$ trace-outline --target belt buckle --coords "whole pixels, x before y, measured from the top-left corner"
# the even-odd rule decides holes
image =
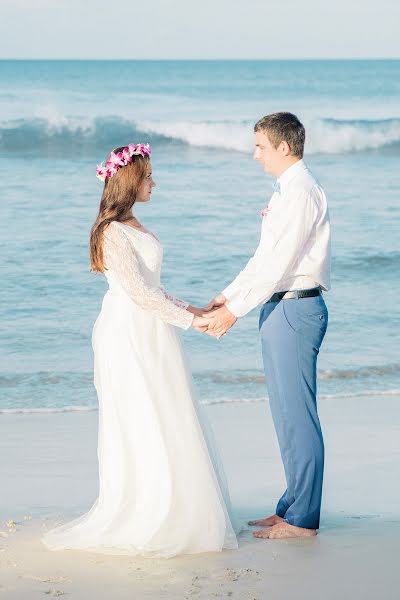
[[[296,297],[296,292],[292,291],[287,291],[282,298],[283,299],[295,299]]]

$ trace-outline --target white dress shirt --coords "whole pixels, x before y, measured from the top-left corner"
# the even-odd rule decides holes
[[[285,171],[277,181],[281,190],[273,194],[262,222],[261,236],[258,248],[245,267],[222,293],[227,299],[226,307],[237,317],[243,316],[259,304],[268,301],[274,293],[281,291],[307,289],[320,286],[325,290],[330,290],[330,224],[326,196],[308,169],[303,160],[299,160]]]

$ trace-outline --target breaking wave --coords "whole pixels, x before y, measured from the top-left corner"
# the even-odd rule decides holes
[[[131,140],[140,139],[158,146],[174,144],[181,147],[210,148],[221,151],[231,151],[249,153],[253,150],[253,123],[242,121],[204,121],[200,122],[186,121],[138,121],[109,116],[90,119],[61,117],[23,119],[0,123],[0,152],[17,152],[24,146],[24,151],[34,155],[71,156],[75,154],[107,152],[110,148]],[[400,153],[400,117],[380,120],[352,120],[320,119],[306,123],[307,133],[306,153],[311,154],[331,154],[372,151]]]

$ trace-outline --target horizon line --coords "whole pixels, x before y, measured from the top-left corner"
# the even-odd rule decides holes
[[[78,62],[82,61],[93,62],[99,61],[106,62],[170,62],[218,62],[222,61],[243,62],[262,62],[287,61],[287,62],[314,61],[399,61],[400,57],[393,57],[389,56],[387,57],[315,57],[293,58],[200,58],[107,58],[101,57],[97,58],[73,57],[60,57],[56,58],[40,57],[31,58],[23,57],[0,57],[0,61],[52,61],[56,62],[67,61],[74,61]]]

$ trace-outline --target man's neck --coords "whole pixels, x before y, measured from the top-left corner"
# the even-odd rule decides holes
[[[282,167],[281,171],[276,176],[278,179],[292,166],[300,161],[301,159],[297,157],[288,157],[288,159]]]

